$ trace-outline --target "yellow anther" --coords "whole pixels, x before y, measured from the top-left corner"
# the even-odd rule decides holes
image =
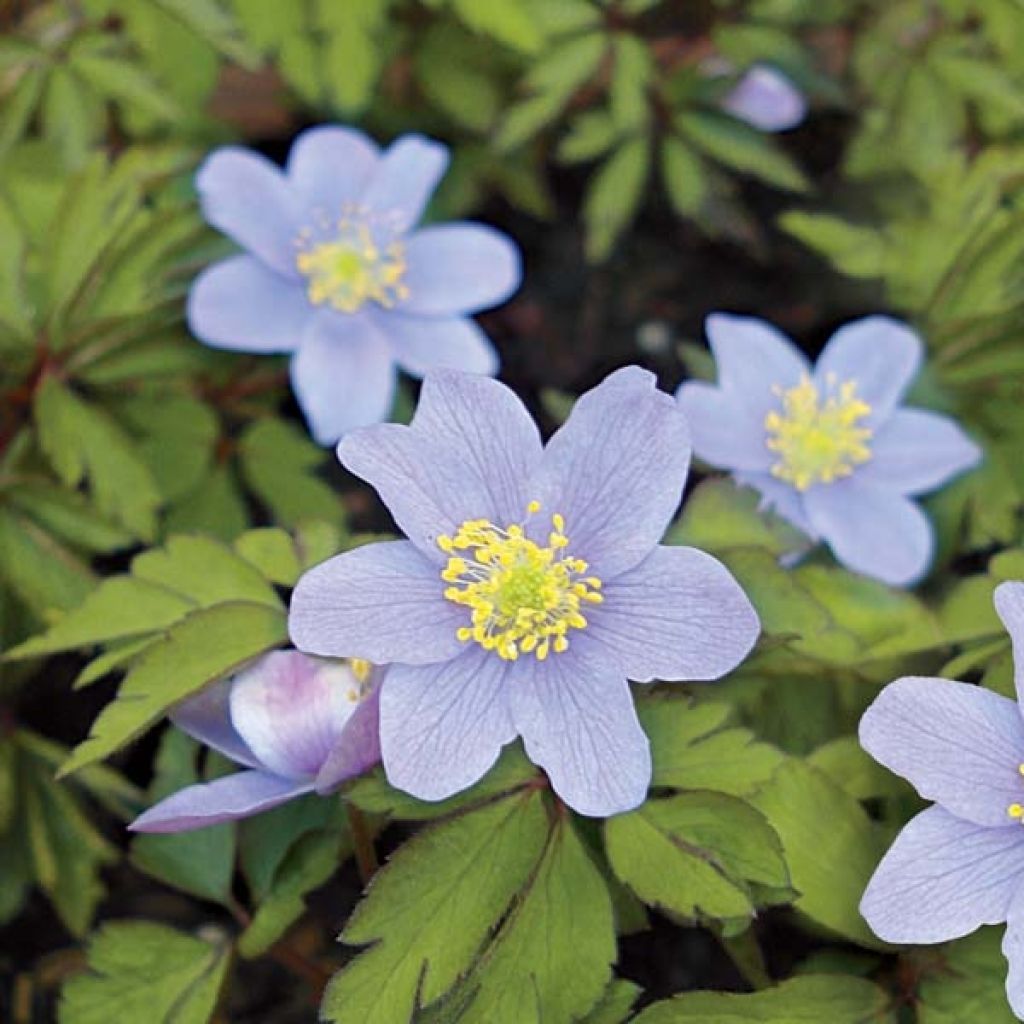
[[[564,517],[554,514],[547,548],[528,538],[521,523],[500,527],[486,520],[467,520],[452,537],[438,538],[438,546],[450,556],[440,578],[455,585],[444,588],[444,598],[469,610],[471,625],[457,628],[456,635],[461,642],[475,642],[507,661],[515,661],[521,654],[532,655],[542,662],[553,652],[562,653],[569,648],[568,630],[586,628],[587,621],[579,610],[582,602],[601,603],[599,578],[579,576],[589,568],[585,561],[560,554],[570,542],[564,533]],[[532,500],[527,507],[528,515],[539,511],[540,504]],[[465,557],[450,554],[455,551],[466,552]]]
[[[371,673],[373,666],[371,662],[364,659],[353,658],[348,660],[350,668],[356,680],[361,684],[367,682]]]
[[[1019,803],[1013,803],[1008,808],[1008,814],[1012,819],[1019,820],[1024,818],[1024,806]]]
[[[297,240],[300,250],[296,257],[296,267],[307,279],[307,296],[314,305],[327,304],[340,312],[353,313],[372,301],[388,308],[408,297],[408,290],[403,281],[406,270],[404,247],[399,241],[392,241],[382,247],[375,242],[371,225],[357,216],[345,215],[335,226],[335,234],[332,239],[310,245],[311,232],[301,233]]]
[[[771,468],[771,474],[802,491],[817,483],[828,483],[851,474],[855,466],[870,459],[871,430],[859,422],[871,412],[871,407],[856,396],[856,381],[837,382],[829,379],[823,391],[805,375],[797,386],[781,392],[782,409],[767,413],[764,422],[767,448],[779,456]]]

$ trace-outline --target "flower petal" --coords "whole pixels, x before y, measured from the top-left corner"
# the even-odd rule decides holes
[[[602,818],[633,809],[644,801],[651,776],[649,743],[638,721],[629,687],[619,668],[582,638],[574,640],[570,650],[539,663],[535,658],[519,658],[509,682],[509,698],[516,729],[522,735],[527,755],[546,771],[557,795],[580,814]]]
[[[755,488],[763,497],[759,509],[768,509],[785,519],[799,530],[813,539],[817,539],[817,533],[807,518],[801,493],[789,484],[773,476],[769,473],[737,472],[733,475],[737,485]]]
[[[903,494],[914,495],[934,490],[953,477],[977,465],[983,456],[981,450],[950,417],[919,409],[897,409],[880,428],[871,442],[871,459],[856,470],[859,481],[893,488]]]
[[[279,273],[297,279],[294,242],[302,222],[302,209],[279,168],[261,155],[237,146],[228,146],[216,150],[204,162],[197,173],[195,181],[203,214],[207,221]]]
[[[519,248],[507,235],[483,224],[456,223],[428,227],[412,234],[406,244],[407,269],[403,282],[408,289],[408,298],[401,303],[402,310],[420,316],[447,316],[471,313],[499,305],[516,291],[523,277]]]
[[[820,387],[831,374],[840,382],[854,380],[857,384],[857,395],[872,408],[863,423],[874,429],[878,429],[896,407],[919,370],[923,355],[923,346],[917,334],[905,324],[888,317],[876,315],[862,318],[845,325],[835,332],[820,355],[815,368],[815,378]]]
[[[224,679],[209,686],[176,705],[169,713],[168,717],[175,726],[196,740],[218,751],[234,761],[247,767],[257,768],[258,762],[231,722],[229,701],[231,689],[231,680]]]
[[[447,559],[436,546],[437,535],[449,534],[467,519],[486,518],[502,526],[523,520],[531,495],[527,488],[529,474],[541,457],[542,448],[538,429],[518,397],[501,383],[484,377],[439,369],[426,375],[412,428],[384,424],[346,437],[337,452],[346,468],[372,484],[404,533],[429,557],[440,563]]]
[[[312,790],[312,783],[292,780],[253,770],[232,774],[207,783],[190,786],[173,794],[147,810],[128,826],[131,831],[165,833],[185,831],[246,817],[272,808]]]
[[[767,470],[775,456],[767,447],[763,417],[759,420],[742,402],[739,395],[700,381],[687,381],[676,392],[677,399],[690,427],[694,454],[705,462],[717,467],[750,471]]]
[[[806,116],[807,104],[803,94],[781,73],[772,67],[764,65],[755,65],[748,70],[722,102],[722,109],[763,132],[780,132],[788,130],[800,124]]]
[[[343,782],[366,771],[381,760],[379,729],[379,685],[375,685],[372,691],[360,701],[330,754],[323,764],[316,778],[316,791],[322,795],[331,791]]]
[[[1006,920],[1010,902],[1024,872],[1024,829],[1017,824],[1002,828],[987,828],[961,820],[940,807],[932,807],[917,815],[904,828],[878,866],[861,901],[860,912],[873,931],[883,940],[894,943],[935,943],[959,938],[986,924],[995,924]]]
[[[449,158],[447,146],[420,135],[410,134],[399,138],[384,152],[360,198],[360,204],[379,214],[392,218],[396,231],[408,231],[418,222],[434,190],[445,172]]]
[[[261,765],[271,773],[286,778],[312,778],[316,776],[339,740],[359,701],[360,687],[349,666],[343,662],[314,659],[298,651],[276,651],[263,656],[234,677],[230,697],[230,711],[233,724]]]
[[[497,353],[484,331],[472,320],[460,317],[444,318],[431,318],[404,315],[391,311],[374,311],[372,315],[378,327],[389,339],[395,359],[409,374],[420,377],[432,370],[446,368],[490,376],[497,373],[499,365]]]
[[[763,320],[723,313],[713,313],[706,318],[705,328],[716,363],[719,386],[737,400],[737,405],[745,409],[752,420],[763,425],[766,414],[779,405],[778,391],[790,388],[798,384],[802,376],[810,374],[811,368],[805,357],[782,332]]]
[[[586,608],[589,636],[619,662],[628,678],[641,682],[655,680],[715,680],[735,668],[750,652],[760,632],[759,619],[747,596],[731,574],[718,560],[695,548],[658,546],[643,562],[603,587],[604,603]]]
[[[424,666],[392,665],[383,681],[380,703],[380,733],[384,768],[390,784],[423,800],[438,801],[471,786],[493,766],[503,746],[516,736],[507,706],[507,680],[509,665],[492,653],[475,647],[453,661],[439,665]]]
[[[1018,703],[1024,707],[1024,583],[1012,582],[1003,582],[995,588],[994,597],[995,608],[1011,639],[1015,681]]]
[[[862,747],[893,772],[907,779],[925,799],[933,800],[960,817],[980,825],[1000,826],[1012,823],[1007,810],[1012,803],[1024,803],[1024,779],[1019,768],[1024,761],[1024,724],[1014,701],[977,686],[938,679],[906,677],[886,686],[861,718],[859,734]]]
[[[311,320],[291,365],[292,386],[315,440],[323,446],[334,444],[348,431],[384,420],[390,412],[393,400],[396,372],[389,342],[369,318],[322,312]]]
[[[289,352],[297,348],[314,312],[300,284],[277,273],[250,256],[239,255],[208,266],[195,280],[188,294],[186,314],[190,331],[206,344],[216,348],[257,353]]]
[[[906,497],[894,491],[862,483],[855,476],[813,487],[804,493],[804,510],[816,533],[828,543],[838,561],[848,568],[895,586],[911,585],[925,575],[932,560],[934,540],[931,524],[918,506]]]
[[[355,129],[338,125],[326,125],[312,128],[301,133],[292,145],[287,164],[288,179],[296,194],[309,212],[320,212],[335,218],[343,207],[358,200],[379,163],[379,147],[363,133]]]
[[[1024,886],[1019,879],[1015,893],[1010,903],[1007,915],[1007,927],[1002,944],[1002,952],[1008,962],[1009,968],[1006,984],[1007,997],[1014,1014],[1020,1019],[1024,1020]]]
[[[670,396],[658,390],[653,374],[615,373],[579,399],[565,423],[552,437],[530,485],[531,497],[540,500],[545,516],[559,512],[564,517],[572,555],[586,560],[605,582],[637,564],[650,553],[661,538],[679,504],[689,465],[690,447],[686,418]]]
[[[365,545],[333,557],[304,573],[292,594],[288,624],[292,641],[299,649],[322,656],[363,658],[379,665],[394,662],[421,664],[450,660],[464,649],[454,632],[464,624],[465,610],[444,599],[440,571],[405,540]]]

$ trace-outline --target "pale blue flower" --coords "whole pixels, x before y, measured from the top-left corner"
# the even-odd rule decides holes
[[[861,913],[878,937],[893,943],[939,943],[963,937],[983,925],[1007,924],[1002,950],[1010,964],[1006,990],[1015,1015],[1024,1020],[1024,666],[1024,583],[1003,583],[995,590],[995,606],[1012,640],[1017,698],[1016,702],[981,687],[942,679],[903,678],[887,686],[865,713],[860,724],[860,743],[875,759],[910,782],[922,797],[936,802],[906,825],[875,871],[861,902]]]
[[[756,488],[771,507],[814,540],[825,540],[839,562],[851,569],[894,585],[909,585],[924,575],[933,558],[933,528],[913,497],[933,490],[981,461],[981,452],[952,419],[927,410],[899,407],[904,394],[918,372],[922,358],[922,342],[908,326],[884,316],[870,316],[845,325],[829,341],[814,367],[782,333],[762,320],[716,313],[707,318],[706,329],[719,374],[717,386],[694,381],[684,383],[676,395],[691,424],[695,454],[711,465],[731,470],[737,482]]]
[[[380,761],[377,671],[367,666],[313,658],[296,651],[278,651],[259,658],[232,679],[219,682],[179,704],[170,717],[178,728],[241,765],[245,770],[185,788],[154,805],[131,824],[131,830],[147,832],[177,832],[250,816],[309,792],[325,793]]]
[[[412,426],[382,425],[352,433],[338,446],[342,464],[374,486],[408,540],[369,544],[337,556],[303,575],[293,594],[288,625],[295,645],[310,652],[389,663],[380,698],[381,747],[390,783],[425,800],[440,800],[471,785],[490,769],[503,746],[521,735],[528,756],[545,769],[557,794],[582,814],[602,816],[632,809],[643,801],[652,774],[648,742],[638,722],[627,680],[715,680],[743,660],[758,636],[758,617],[737,582],[717,560],[696,549],[658,545],[680,502],[690,460],[686,419],[648,372],[632,367],[615,373],[579,399],[568,420],[546,445],[521,401],[502,384],[480,376],[441,371],[427,374]]]
[[[722,101],[722,108],[735,117],[764,132],[775,133],[792,129],[803,121],[807,113],[807,102],[800,90],[783,74],[771,66],[760,64],[750,68]]]
[[[284,172],[259,154],[234,146],[216,150],[197,172],[196,184],[205,218],[247,251],[207,268],[193,283],[186,312],[192,333],[212,347],[255,353],[291,352],[291,383],[315,438],[321,444],[335,443],[348,429],[384,420],[391,409],[397,365],[417,377],[433,367],[451,367],[487,374],[495,373],[499,362],[492,344],[469,314],[503,303],[517,288],[521,278],[520,256],[514,243],[502,233],[481,224],[461,223],[415,228],[448,163],[447,147],[418,135],[402,136],[383,152],[361,132],[337,125],[307,129],[295,140]]]

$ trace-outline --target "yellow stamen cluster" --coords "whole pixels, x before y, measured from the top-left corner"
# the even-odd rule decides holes
[[[800,492],[817,483],[829,483],[851,474],[855,466],[870,459],[871,429],[858,424],[871,412],[871,407],[856,396],[856,381],[838,383],[833,379],[828,380],[822,396],[815,384],[805,375],[795,387],[780,392],[782,408],[765,416],[766,446],[779,457],[771,468],[772,475],[791,484]]]
[[[381,245],[375,239],[369,223],[345,215],[336,225],[337,235],[331,240],[309,246],[307,237],[300,237],[298,244],[302,247],[296,257],[296,267],[308,279],[307,296],[314,305],[328,304],[341,312],[354,313],[371,300],[387,308],[407,297],[409,291],[403,283],[406,266],[404,248],[398,240]]]
[[[588,563],[565,552],[569,544],[562,515],[553,514],[546,547],[527,537],[522,523],[501,528],[486,519],[466,520],[452,536],[440,536],[436,543],[450,557],[440,577],[450,585],[444,591],[445,598],[470,610],[470,625],[458,629],[457,636],[463,642],[473,641],[510,662],[524,654],[532,654],[542,662],[551,652],[562,653],[569,647],[568,630],[586,628],[587,620],[579,609],[587,603],[596,604],[602,601],[600,578],[587,574]],[[540,504],[532,501],[527,509],[531,515],[539,510]]]
[[[1012,819],[1024,824],[1024,805],[1017,802],[1010,804],[1007,810],[1008,816]],[[1024,777],[1024,763],[1018,765],[1018,772]]]
[[[373,664],[365,659],[351,658],[348,662],[348,666],[356,683],[356,687],[350,687],[347,693],[348,700],[353,703],[359,702],[369,695],[369,682]]]

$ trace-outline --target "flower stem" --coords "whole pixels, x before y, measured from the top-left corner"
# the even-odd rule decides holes
[[[359,874],[364,886],[369,883],[379,866],[371,830],[366,818],[359,808],[350,803],[346,802],[346,810],[353,843],[354,852]]]

